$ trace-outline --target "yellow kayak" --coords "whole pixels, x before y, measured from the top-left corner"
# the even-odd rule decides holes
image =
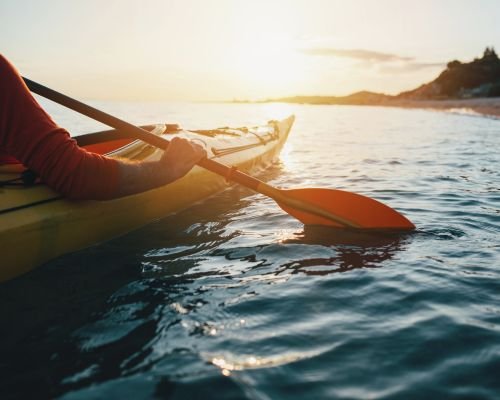
[[[170,184],[145,192],[109,201],[72,201],[65,199],[43,184],[23,185],[13,181],[18,178],[24,169],[20,164],[0,166],[0,182],[4,182],[0,188],[0,282],[14,278],[54,258],[116,237],[162,217],[175,213],[228,187],[226,180],[218,175],[196,166],[183,178]],[[209,157],[229,166],[234,166],[245,172],[252,172],[269,164],[277,155],[285,142],[294,120],[293,116],[281,121],[272,121],[263,126],[243,128],[221,128],[203,131],[190,131],[180,130],[161,124],[148,127],[151,132],[169,139],[175,135],[194,140],[206,147]],[[134,160],[158,160],[163,152],[139,140],[124,139],[116,140],[111,131],[106,133],[89,135],[78,141],[88,150],[104,153],[112,157],[128,158]],[[4,183],[12,180],[12,184]]]

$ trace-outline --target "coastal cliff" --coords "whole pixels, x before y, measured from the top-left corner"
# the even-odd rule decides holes
[[[366,91],[357,92],[347,96],[298,96],[282,98],[268,99],[262,102],[281,102],[305,104],[362,105],[392,105],[397,106],[403,104],[407,106],[415,101],[456,100],[491,97],[500,97],[500,61],[494,49],[487,47],[481,58],[477,58],[467,64],[456,60],[449,62],[446,69],[434,80],[410,91],[406,91],[394,96]]]
[[[423,85],[416,89],[401,93],[394,98],[398,99],[423,100],[458,99],[485,97],[495,97],[500,96],[500,60],[493,48],[486,48],[482,57],[468,63],[462,63],[456,60],[449,62],[446,69],[433,81]]]

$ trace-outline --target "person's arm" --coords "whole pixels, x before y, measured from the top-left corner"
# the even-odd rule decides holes
[[[119,173],[119,183],[115,197],[119,197],[148,190],[174,181],[184,176],[200,160],[206,156],[206,152],[204,148],[199,145],[188,140],[176,137],[172,139],[169,146],[160,160],[156,162],[150,162],[132,163],[120,160],[118,165]]]
[[[177,137],[172,139],[169,146],[159,161],[152,161],[136,162],[125,159],[114,159],[87,152],[85,158],[72,173],[62,180],[50,173],[46,176],[40,175],[47,184],[66,197],[75,200],[109,200],[149,190],[172,182],[182,177],[200,160],[206,156],[206,150],[199,145],[188,140]],[[79,148],[78,151],[86,151]]]
[[[159,162],[131,163],[110,158],[87,151],[79,147],[66,130],[58,126],[42,108],[31,94],[18,72],[1,54],[0,56],[0,150],[14,157],[36,173],[49,187],[71,199],[104,200],[116,198],[150,189],[170,182],[182,176],[190,170],[196,162],[205,156],[205,151],[199,146],[183,139],[175,138]]]

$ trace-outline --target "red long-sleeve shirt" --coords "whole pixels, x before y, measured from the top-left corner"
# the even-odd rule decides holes
[[[113,198],[118,190],[119,178],[118,161],[87,151],[79,147],[66,130],[58,126],[42,108],[33,97],[16,69],[0,53],[0,165],[13,157],[40,176],[47,185],[71,199],[88,199],[103,200]]]

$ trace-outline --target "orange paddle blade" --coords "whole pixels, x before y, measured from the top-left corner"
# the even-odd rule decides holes
[[[334,215],[358,225],[360,229],[372,229],[411,230],[415,229],[415,225],[405,217],[395,210],[380,202],[371,198],[347,191],[319,188],[307,188],[301,189],[280,190],[284,196],[298,200],[303,203],[317,206]],[[306,225],[318,225],[338,227],[347,227],[338,222],[319,216],[307,211],[303,211],[278,202],[278,205],[285,211]]]

